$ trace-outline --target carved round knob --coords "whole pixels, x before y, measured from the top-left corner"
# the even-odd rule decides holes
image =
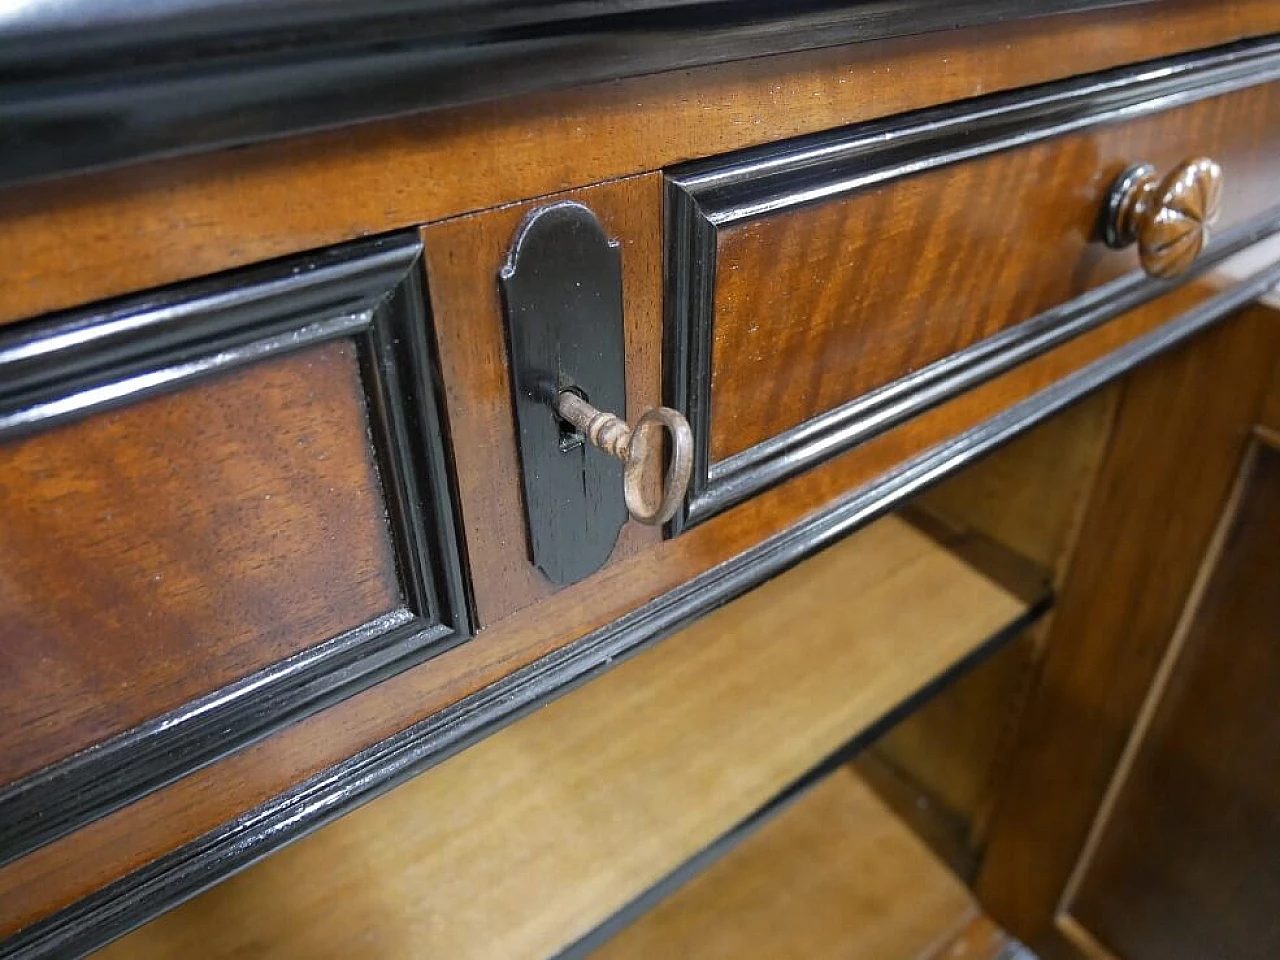
[[[1137,241],[1140,262],[1145,272],[1154,278],[1170,278],[1185,272],[1208,242],[1210,227],[1219,214],[1223,175],[1220,165],[1207,157],[1196,157],[1178,164],[1161,180],[1151,164],[1140,164],[1129,168],[1113,184],[1109,195],[1104,232],[1108,246],[1120,249]]]
[[[592,445],[624,462],[624,501],[633,519],[645,525],[661,525],[674,516],[685,496],[692,473],[693,445],[692,431],[686,418],[676,410],[663,406],[651,409],[641,416],[633,430],[615,414],[600,411],[572,391],[563,391],[557,396],[556,410],[559,416],[579,430]],[[662,435],[665,431],[671,436],[671,453],[656,504],[646,490],[645,477],[651,465],[657,465],[662,455]]]

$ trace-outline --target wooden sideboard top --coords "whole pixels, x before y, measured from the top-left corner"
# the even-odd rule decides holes
[[[1089,9],[1146,4],[1153,0],[822,0],[766,5],[738,0],[614,0],[608,3],[532,0],[374,0],[356,5],[328,0],[169,0],[141,5],[122,0],[73,0],[65,3],[20,5],[0,16],[0,182],[25,181],[144,158],[184,153],[515,94],[771,54]]]
[[[1167,0],[1158,8],[1124,7],[779,55],[527,95],[193,155],[0,189],[0,255],[6,267],[0,294],[0,324],[374,234],[417,226],[467,213],[908,111],[1223,45],[1280,31],[1280,7],[1268,0]],[[0,71],[0,164],[15,152],[4,71]],[[61,169],[54,158],[40,168],[51,175]]]

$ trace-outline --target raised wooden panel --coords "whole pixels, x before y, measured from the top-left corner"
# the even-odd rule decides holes
[[[339,341],[0,446],[0,757],[0,783],[7,783],[312,645],[394,610],[401,603],[383,501],[376,477],[354,344]]]
[[[501,343],[491,338],[487,286],[479,296],[438,300],[450,330],[481,329],[441,370],[457,425],[480,426],[476,434],[455,430],[455,447],[473,458],[460,473],[471,545],[494,546],[479,605],[486,628],[477,640],[391,677],[424,653],[416,632],[375,664],[357,657],[363,679],[384,682],[298,722],[219,760],[0,869],[0,926],[7,934],[28,926],[40,943],[121,927],[354,805],[504,721],[555,685],[576,679],[770,575],[1095,385],[1222,314],[1221,302],[1160,338],[1151,331],[1178,312],[1205,304],[1205,295],[1187,288],[1096,329],[919,416],[673,541],[625,543],[598,579],[552,597],[522,569],[518,485],[513,474]],[[1214,4],[1177,0],[1142,10],[1060,18],[978,34],[958,32],[656,77],[404,120],[222,154],[86,177],[0,196],[0,253],[6,266],[0,320],[5,321],[354,238],[792,136],[1275,30],[1280,15],[1268,0]],[[656,394],[660,252],[649,247],[627,293],[641,342],[629,365],[643,380],[637,399],[646,403]],[[478,218],[436,225],[458,230],[455,280],[492,279],[492,254],[506,239],[499,229],[467,245]],[[655,236],[659,203],[637,186],[599,204],[618,223],[644,226],[630,236]],[[407,514],[430,497],[387,496],[391,526],[404,533]],[[466,620],[464,591],[452,596],[449,625]],[[431,269],[447,280],[449,252],[435,245]],[[383,484],[398,487],[394,457],[381,459]],[[430,328],[424,315],[403,326],[406,341]],[[76,900],[133,872],[92,904]],[[411,574],[414,550],[396,551],[401,573]],[[374,380],[386,366],[371,361],[362,372]],[[1115,349],[1123,352],[1076,377]]]
[[[1133,763],[1121,776],[1119,791],[1105,813],[1099,840],[1066,907],[1071,919],[1122,960],[1201,960],[1206,957],[1267,960],[1280,954],[1280,799],[1280,710],[1275,709],[1280,682],[1280,611],[1276,593],[1280,580],[1280,449],[1262,441],[1249,454],[1221,544],[1206,558],[1203,592],[1172,651],[1171,673],[1153,694],[1150,721],[1139,726]]]
[[[1061,340],[1158,294],[1168,286],[1136,272],[1137,253],[1106,248],[1099,227],[1110,185],[1126,167],[1142,159],[1165,170],[1191,154],[1212,154],[1227,171],[1221,234],[1227,238],[1273,232],[1280,226],[1273,158],[1280,147],[1280,84],[1263,82],[1280,74],[1280,46],[1261,44],[1243,50],[1188,57],[1164,74],[1133,69],[1023,93],[976,100],[678,168],[669,175],[669,286],[673,367],[668,401],[689,415],[699,441],[686,524],[696,522],[849,447]]]
[[[413,235],[377,239],[15,326],[0,338],[0,864],[22,857],[281,727],[467,638],[470,628],[429,330],[419,241]]]

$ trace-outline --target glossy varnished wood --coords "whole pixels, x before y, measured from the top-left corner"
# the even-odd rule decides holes
[[[1278,183],[1273,160],[1280,148],[1280,83],[1243,90],[1127,123],[1110,124],[884,184],[838,199],[727,227],[718,234],[711,376],[711,461],[720,461],[1137,268],[1137,254],[1106,248],[1097,227],[1112,182],[1136,158],[1148,158],[1165,169],[1192,152],[1211,152],[1227,170],[1221,226],[1226,227],[1274,205]]]
[[[250,747],[17,862],[0,870],[0,932],[11,932],[228,821],[295,784],[414,723],[545,654],[612,621],[645,602],[735,556],[913,456],[951,437],[1204,301],[1211,291],[1188,286],[1052,351],[722,515],[681,536],[613,562],[592,579],[559,592],[554,599],[489,624],[473,640]],[[464,519],[469,523],[464,465],[459,463]],[[502,594],[503,580],[475,586]],[[504,481],[515,492],[519,485],[513,472]],[[501,377],[490,372],[489,383],[502,384]]]
[[[1126,385],[1107,456],[1082,527],[1079,545],[1055,615],[1044,667],[1011,762],[1010,780],[994,819],[977,890],[993,916],[1030,945],[1062,943],[1053,925],[1057,909],[1150,685],[1170,641],[1244,453],[1275,366],[1280,335],[1273,312],[1253,307],[1135,374]]]
[[[1186,160],[1161,177],[1150,163],[1130,169],[1122,176],[1109,201],[1105,232],[1109,245],[1118,247],[1136,242],[1141,265],[1150,276],[1163,278],[1176,277],[1188,269],[1207,243],[1211,228],[1219,215],[1222,189],[1222,168],[1214,158],[1201,156]]]
[[[377,484],[354,345],[337,342],[0,446],[0,610],[0,784],[9,782],[397,607],[400,601],[381,494]]]
[[[454,451],[466,538],[473,572],[477,610],[481,624],[489,624],[554,591],[556,586],[534,565],[528,537],[507,350],[506,320],[497,279],[526,216],[550,203],[533,201],[423,229],[432,306],[453,435],[466,439]],[[620,243],[622,266],[622,318],[624,329],[626,409],[614,411],[632,421],[645,411],[661,404],[661,181],[653,174],[556,196],[553,202],[578,201],[592,209],[610,239]],[[618,537],[610,559],[620,560],[658,542],[660,531],[627,521]]]
[[[649,960],[660,957],[694,957],[704,960],[807,958],[839,960],[928,960],[972,920],[975,909],[970,893],[849,767],[837,770],[705,873],[622,932],[593,955],[598,960]]]
[[[861,120],[1279,31],[1280,11],[1268,0],[1177,0],[1157,6],[1110,10],[708,67],[414,118],[10,191],[0,196],[0,256],[6,265],[6,283],[0,291],[0,322],[350,239]]]
[[[376,126],[353,132],[123,172],[0,197],[0,244],[9,278],[0,298],[0,321],[372,232],[404,226],[756,143],[952,99],[1276,29],[1274,7],[1254,0],[1230,5],[1166,5],[1155,29],[1151,17],[1114,12],[976,34],[958,34],[682,74]],[[478,640],[208,768],[0,872],[0,927],[10,931],[198,836],[337,762],[734,556],[902,462],[1166,318],[1168,304],[1118,322],[883,437],[680,540],[621,552],[589,587],[549,597],[520,580],[518,540],[498,541],[504,564],[488,574],[490,615]],[[476,491],[461,509],[475,528],[487,511],[518,517],[520,506],[498,479],[492,497],[472,471]],[[501,458],[510,456],[499,430],[481,434]],[[501,416],[499,393],[481,416]],[[1188,290],[1173,300],[1187,306],[1198,296]],[[646,343],[660,343],[660,330],[645,329]],[[468,305],[489,309],[482,296]],[[541,597],[547,606],[523,609]]]
[[[1280,899],[1280,711],[1275,710],[1275,695],[1280,686],[1280,621],[1274,589],[1280,581],[1280,450],[1264,440],[1251,449],[1223,522],[1222,539],[1205,559],[1203,589],[1171,651],[1170,676],[1157,684],[1147,706],[1154,714],[1137,728],[1133,765],[1122,771],[1119,791],[1102,818],[1100,838],[1064,908],[1091,937],[1125,960],[1188,960],[1209,956],[1262,960],[1280,954],[1280,923],[1273,907]]]
[[[103,955],[140,960],[183,954],[215,959],[258,952],[276,957],[545,957],[580,936],[744,818],[807,770],[1025,612],[1023,603],[901,520],[889,516],[610,672],[118,943]],[[964,898],[954,880],[945,895]]]

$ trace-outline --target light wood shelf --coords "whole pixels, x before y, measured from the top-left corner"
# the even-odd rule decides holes
[[[770,800],[787,785],[1026,616],[1029,605],[905,521],[888,516],[499,733],[110,946],[101,955],[112,958],[292,958],[547,957],[582,936]]]
[[[594,955],[595,960],[650,960],[661,957],[695,957],[699,960],[824,960],[923,960],[947,956],[950,946],[967,934],[980,914],[968,890],[852,769],[844,767],[831,774],[690,883],[621,932]]]

